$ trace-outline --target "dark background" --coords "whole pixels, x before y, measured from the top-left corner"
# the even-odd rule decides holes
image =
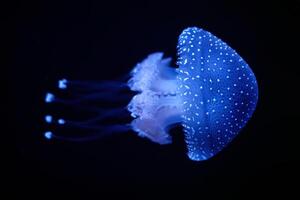
[[[299,169],[297,164],[299,148],[299,98],[295,94],[299,92],[295,60],[299,51],[297,30],[299,6],[295,1],[270,2],[264,5],[258,2],[250,1],[237,2],[231,1],[141,1],[137,2],[89,1],[24,1],[13,6],[13,15],[9,22],[13,35],[13,40],[11,44],[13,57],[6,80],[8,81],[12,107],[7,111],[15,122],[11,129],[16,135],[16,169],[13,187],[13,193],[22,197],[80,197],[86,200],[93,196],[100,200],[105,196],[117,197],[119,194],[137,198],[153,197],[157,198],[181,195],[187,199],[194,195],[197,200],[218,197],[225,198],[266,197],[282,195],[284,197],[295,195],[300,183],[296,177]],[[43,99],[45,93],[58,78],[65,77],[83,80],[105,80],[128,74],[132,67],[150,53],[157,51],[164,51],[166,56],[176,57],[177,38],[183,29],[190,26],[196,26],[206,29],[221,38],[237,51],[250,65],[257,77],[260,96],[256,112],[239,136],[222,152],[210,160],[203,162],[193,162],[186,157],[182,131],[173,129],[174,144],[165,146],[161,146],[140,138],[131,133],[114,136],[95,141],[79,143],[56,141],[44,141],[43,134],[45,127],[42,119],[45,113]]]

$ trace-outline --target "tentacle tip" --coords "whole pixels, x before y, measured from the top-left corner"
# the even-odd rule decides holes
[[[58,124],[62,124],[61,125],[65,124],[65,120],[63,119],[59,119],[58,122]]]
[[[47,123],[51,123],[53,118],[51,115],[47,115],[45,116],[45,120]]]
[[[58,88],[61,89],[66,89],[67,87],[67,81],[68,83],[67,79],[62,79],[58,81]]]
[[[51,131],[48,131],[44,133],[45,138],[48,139],[52,139],[53,135]]]
[[[55,97],[53,94],[48,92],[45,97],[45,102],[48,103],[53,102]]]

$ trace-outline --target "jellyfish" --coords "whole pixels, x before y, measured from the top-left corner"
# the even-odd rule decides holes
[[[59,126],[93,130],[97,133],[91,137],[110,135],[114,133],[132,132],[155,143],[163,145],[172,143],[172,137],[169,130],[178,123],[182,126],[188,158],[194,161],[203,161],[212,157],[229,145],[234,138],[238,135],[254,113],[258,99],[258,85],[254,74],[249,66],[238,53],[227,44],[211,33],[203,29],[195,27],[188,27],[180,34],[177,47],[178,51],[177,66],[171,66],[171,58],[165,58],[162,52],[152,53],[136,65],[130,73],[129,81],[102,81],[98,82],[84,81],[73,81],[62,79],[58,81],[58,88],[63,91],[79,92],[70,99],[62,99],[49,92],[45,96],[45,103],[56,103],[71,107],[96,112],[96,116],[80,121],[73,121],[61,118],[54,119],[52,115],[47,114],[44,119],[48,123],[55,123]],[[127,102],[123,108],[109,108],[101,104],[93,107],[90,101],[107,102],[123,101]],[[131,121],[123,124],[109,124],[104,122],[109,118],[122,118],[124,112],[129,113]],[[47,130],[45,134],[46,139],[58,138],[74,140],[71,136],[60,135]],[[124,90],[133,92],[129,99]],[[86,137],[76,136],[75,140],[81,140]]]

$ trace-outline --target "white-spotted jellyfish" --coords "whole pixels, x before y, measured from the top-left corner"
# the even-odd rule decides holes
[[[107,81],[94,82],[88,81],[72,81],[65,79],[59,80],[58,85],[59,91],[72,93],[70,99],[59,98],[52,93],[48,92],[45,98],[46,103],[60,105],[86,111],[94,112],[96,116],[91,116],[86,119],[70,120],[47,114],[44,120],[50,124],[54,124],[64,128],[68,127],[82,129],[88,129],[97,133],[88,136],[91,138],[115,132],[127,132],[132,130],[140,136],[159,144],[168,144],[173,142],[169,131],[173,124],[181,124],[183,128],[185,141],[187,145],[187,154],[190,159],[196,161],[206,160],[217,154],[233,140],[250,119],[256,107],[258,99],[258,88],[256,79],[254,74],[246,62],[227,44],[209,32],[196,27],[192,27],[184,30],[179,37],[177,68],[170,66],[171,58],[163,58],[163,53],[158,52],[151,54],[141,62],[136,65],[131,72],[129,80],[121,82]],[[123,108],[108,108],[103,102],[112,102],[124,99],[122,91],[127,89],[136,92]],[[52,130],[44,132],[47,139],[56,138],[74,140],[81,140],[87,137],[65,135]],[[126,111],[130,113],[132,121],[128,123],[111,124],[104,121],[108,119],[116,117],[121,118]],[[98,101],[98,105],[92,104]]]

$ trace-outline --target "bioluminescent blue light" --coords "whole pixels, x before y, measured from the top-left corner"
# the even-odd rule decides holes
[[[131,77],[126,83],[122,81],[76,81],[61,79],[58,83],[58,88],[75,92],[70,99],[61,99],[48,92],[45,99],[47,103],[58,103],[82,111],[90,113],[87,118],[79,121],[70,119],[65,120],[60,118],[57,122],[63,127],[88,130],[95,134],[79,137],[72,137],[57,133],[46,132],[45,137],[49,139],[53,137],[78,141],[82,139],[100,137],[114,133],[134,130],[138,136],[147,138],[152,141],[159,144],[167,144],[172,143],[172,138],[169,132],[170,128],[177,124],[182,124],[188,151],[187,154],[190,159],[196,161],[207,160],[225,148],[237,135],[246,124],[253,114],[258,100],[258,88],[255,76],[246,62],[227,44],[209,32],[199,28],[193,27],[184,30],[179,37],[177,68],[170,66],[171,58],[163,58],[163,53],[153,53],[136,65],[130,73]],[[107,119],[120,119],[125,118],[127,109],[133,119],[130,123],[117,123],[107,124]],[[126,102],[121,108],[113,105],[107,106],[107,102],[111,104],[122,102]],[[137,92],[131,95],[130,90]],[[91,112],[95,117],[90,117]]]
[[[47,115],[45,116],[45,120],[47,123],[51,123],[52,121],[52,116],[51,115]]]
[[[177,78],[179,85],[178,91],[183,105],[183,123],[188,150],[189,157],[193,160],[204,160],[214,155],[223,149],[239,132],[245,125],[254,112],[258,98],[258,89],[256,80],[254,74],[246,62],[232,48],[215,36],[208,32],[197,28],[188,28],[179,36],[178,53],[179,56],[178,61],[179,68]]]
[[[63,80],[59,80],[58,83],[58,88],[61,89],[66,89],[67,87],[67,80],[65,79],[61,79]]]
[[[45,102],[48,103],[52,102],[54,99],[54,95],[51,93],[47,93],[45,98]]]
[[[44,133],[45,138],[50,139],[51,139],[53,134],[52,133],[51,131],[48,131]]]
[[[62,124],[60,125],[65,124],[65,120],[63,119],[59,119],[58,122],[58,124]]]

